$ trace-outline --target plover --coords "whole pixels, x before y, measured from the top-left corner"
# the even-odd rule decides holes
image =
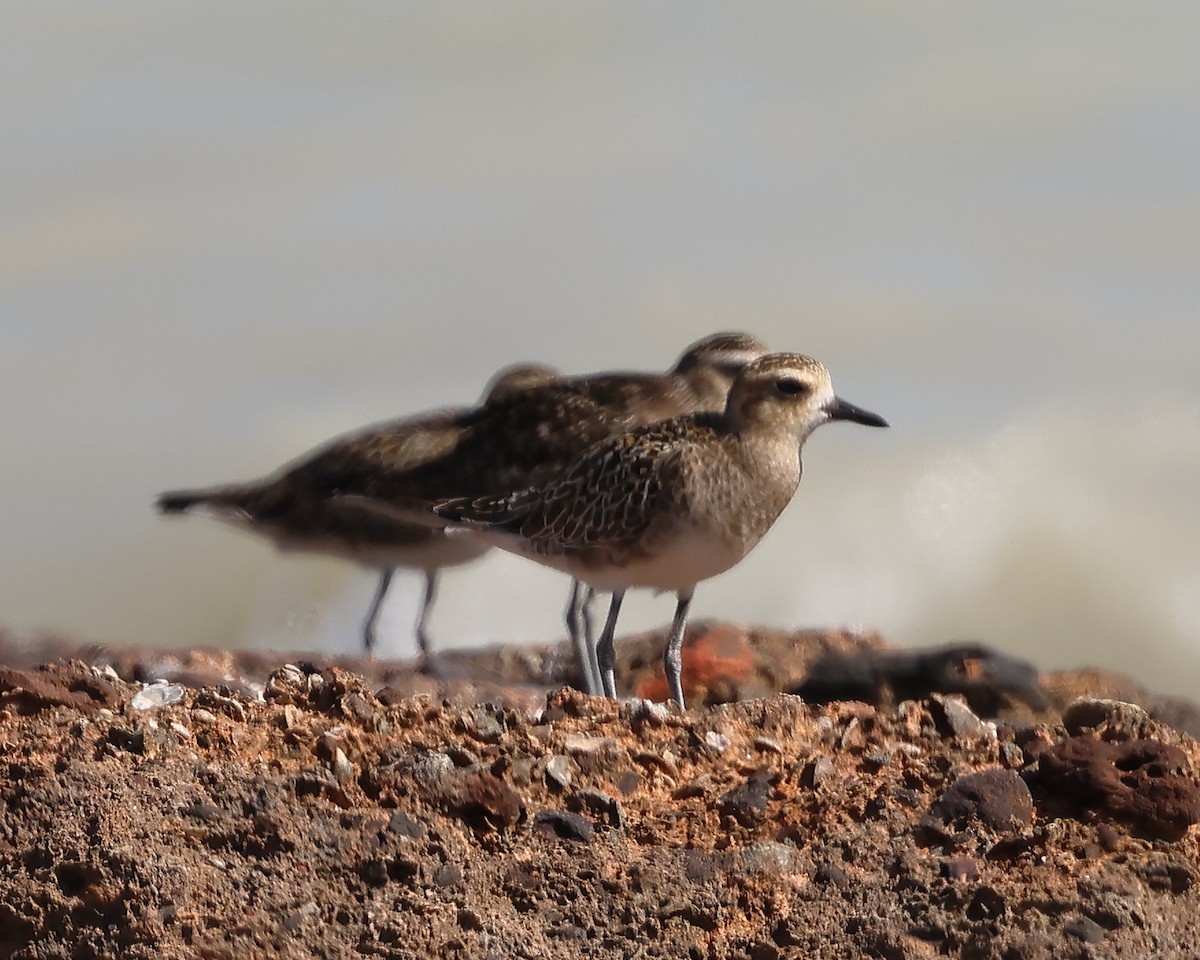
[[[639,428],[591,448],[583,458],[555,479],[507,495],[443,500],[432,507],[437,516],[475,529],[484,541],[565,572],[597,590],[611,591],[612,599],[597,651],[605,693],[615,698],[613,635],[624,594],[631,586],[675,591],[678,601],[663,661],[670,694],[682,707],[681,649],[690,602],[696,585],[733,567],[757,544],[793,497],[801,477],[800,447],[811,432],[826,421],[847,420],[878,427],[888,426],[882,418],[836,397],[826,367],[802,354],[770,354],[747,364],[735,379],[722,412],[687,415]]]
[[[361,511],[343,508],[339,495],[348,487],[357,490],[376,468],[401,473],[415,471],[454,448],[472,411],[463,408],[390,421],[347,434],[290,463],[267,479],[244,484],[163,493],[156,502],[162,513],[203,512],[272,539],[280,550],[324,553],[341,556],[380,571],[380,577],[362,630],[366,654],[374,653],[378,617],[396,568],[416,569],[425,573],[425,590],[415,633],[422,655],[428,657],[430,646],[426,627],[436,593],[438,573],[443,568],[470,562],[486,551],[488,545],[424,526],[364,515]],[[495,375],[485,391],[483,405],[508,401],[522,391],[557,381],[559,372],[544,365],[524,364],[506,368]],[[469,489],[452,486],[424,489],[426,495]]]

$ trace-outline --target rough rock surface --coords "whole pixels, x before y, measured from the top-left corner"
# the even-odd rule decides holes
[[[0,786],[0,958],[486,957],[745,957],[1023,958],[1196,957],[1200,949],[1198,744],[1158,718],[1162,704],[1137,699],[1118,678],[1041,677],[1042,701],[1017,689],[994,691],[995,713],[979,718],[971,690],[922,689],[906,666],[898,703],[886,671],[872,673],[872,700],[812,704],[778,690],[801,686],[807,668],[831,652],[888,652],[879,638],[835,633],[771,634],[722,625],[694,633],[688,647],[694,708],[683,714],[639,699],[617,704],[557,687],[562,653],[552,648],[446,657],[434,679],[397,665],[286,661],[282,658],[101,650],[34,668],[29,653],[0,647]],[[657,636],[622,643],[623,675],[635,690],[655,695]],[[1194,717],[1190,705],[1173,702],[1173,719]]]

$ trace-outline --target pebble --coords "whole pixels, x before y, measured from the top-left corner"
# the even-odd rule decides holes
[[[760,768],[749,775],[745,782],[726,793],[721,801],[720,810],[722,814],[731,817],[744,827],[753,827],[761,823],[766,813],[771,786],[771,772],[765,768]]]
[[[962,776],[946,789],[931,808],[931,814],[946,825],[963,823],[975,817],[988,828],[999,831],[1010,831],[1027,826],[1032,822],[1034,813],[1032,798],[1028,787],[1020,776],[1011,770],[992,768]]]
[[[834,765],[829,759],[823,756],[819,756],[806,766],[802,779],[805,784],[815,789],[823,782],[834,776],[836,772]]]
[[[930,699],[940,707],[946,723],[954,737],[964,740],[987,738],[995,739],[997,735],[995,724],[981,720],[957,695],[947,695],[932,693]]]
[[[572,780],[569,757],[561,755],[554,755],[546,762],[545,771],[546,779],[561,789],[566,789],[570,787]]]
[[[342,749],[339,747],[335,749],[333,757],[333,768],[338,780],[344,782],[353,778],[354,768],[346,756]]]
[[[534,818],[533,830],[543,836],[586,843],[590,842],[594,835],[594,828],[589,820],[577,813],[555,810],[546,810],[538,813]]]
[[[728,736],[716,731],[707,731],[704,737],[704,742],[707,747],[718,754],[722,754],[730,748],[732,742]]]
[[[454,764],[451,758],[445,753],[434,751],[418,757],[412,766],[411,773],[413,780],[423,787],[440,792],[448,792],[454,784]]]
[[[592,754],[620,747],[619,741],[611,737],[603,737],[572,735],[563,739],[563,749],[570,753]]]
[[[1063,711],[1062,720],[1064,726],[1072,736],[1077,736],[1087,730],[1107,726],[1120,731],[1131,737],[1145,736],[1151,719],[1146,710],[1135,704],[1118,700],[1094,698],[1081,698],[1074,701]]]
[[[1064,924],[1063,931],[1066,935],[1074,937],[1086,943],[1093,944],[1101,943],[1105,939],[1106,931],[1099,924],[1087,917],[1080,916]]]
[[[161,680],[145,687],[132,697],[130,705],[133,710],[144,711],[160,708],[180,702],[184,695],[184,688],[177,684],[172,684]]]
[[[467,716],[469,720],[468,725],[472,735],[484,742],[492,743],[498,741],[503,735],[506,729],[503,712],[495,708],[485,705],[476,705],[469,710]]]

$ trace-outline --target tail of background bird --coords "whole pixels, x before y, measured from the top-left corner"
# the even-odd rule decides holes
[[[214,509],[218,511],[243,509],[243,494],[241,488],[231,487],[219,487],[196,490],[169,491],[159,495],[156,500],[156,506],[159,512],[166,514],[183,513],[197,507]]]

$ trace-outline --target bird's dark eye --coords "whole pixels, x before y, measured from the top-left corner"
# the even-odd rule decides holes
[[[781,394],[790,396],[799,395],[805,393],[808,389],[806,384],[795,378],[787,377],[775,380],[775,388]]]

